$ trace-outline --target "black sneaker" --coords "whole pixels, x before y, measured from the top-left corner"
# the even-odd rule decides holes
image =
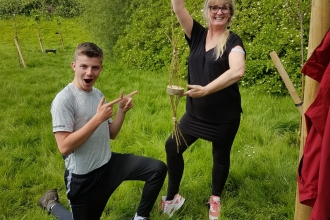
[[[49,215],[52,207],[52,206],[59,202],[59,198],[58,196],[57,189],[50,189],[52,190],[48,190],[38,201],[37,204],[42,208],[48,211],[48,213]]]

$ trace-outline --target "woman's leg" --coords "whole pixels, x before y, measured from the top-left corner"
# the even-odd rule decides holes
[[[176,138],[171,135],[169,137],[166,142],[165,147],[167,159],[168,173],[168,185],[167,196],[166,200],[172,200],[174,197],[178,192],[184,169],[184,165],[183,152],[192,144],[197,140],[197,138],[185,133],[182,133],[182,136],[179,137],[179,146],[177,146]]]
[[[221,130],[220,135],[222,141],[219,143],[212,142],[212,146],[213,159],[212,182],[212,195],[219,196],[219,198],[224,187],[229,173],[230,163],[230,154],[233,142],[238,129],[240,122],[240,118],[229,123],[224,123]]]

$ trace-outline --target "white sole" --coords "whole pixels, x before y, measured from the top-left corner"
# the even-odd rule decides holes
[[[182,200],[177,204],[169,215],[169,218],[171,218],[175,212],[176,211],[181,208],[185,201],[185,200],[183,197]]]

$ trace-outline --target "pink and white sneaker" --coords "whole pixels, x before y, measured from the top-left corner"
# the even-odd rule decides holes
[[[218,196],[213,196],[213,194],[210,198],[209,202],[207,203],[210,205],[209,216],[209,220],[218,220],[220,213],[221,208],[220,201],[220,197]]]
[[[172,201],[166,201],[166,196],[162,196],[162,201],[161,205],[160,210],[163,211],[163,214],[166,214],[171,218],[175,212],[176,211],[180,208],[181,208],[185,201],[185,199],[181,196],[178,194],[176,194]]]

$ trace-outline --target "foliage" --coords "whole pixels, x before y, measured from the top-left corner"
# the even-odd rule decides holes
[[[164,4],[160,1],[155,2],[151,0],[146,0],[142,3],[136,9],[130,8],[130,10],[133,13],[132,20],[123,31],[123,33],[119,38],[114,48],[114,52],[115,56],[121,64],[129,65],[141,69],[145,69],[160,70],[161,68],[170,64],[170,60],[167,58],[171,58],[172,50],[169,46],[170,42],[167,36],[171,36],[170,26],[168,26],[171,11],[169,4]],[[141,5],[151,5],[152,3],[154,7],[144,7]],[[148,17],[153,17],[153,19],[148,19]],[[144,60],[140,58],[144,56]],[[163,13],[156,13],[160,11]]]
[[[269,54],[273,51],[277,52],[293,83],[300,92],[301,86],[301,75],[300,70],[306,58],[307,41],[309,22],[311,0],[290,0],[268,1],[236,0],[236,11],[231,30],[240,35],[243,40],[247,54],[246,63],[246,73],[241,82],[241,86],[249,86],[259,84],[263,86],[265,91],[272,93],[287,94],[287,90],[270,58]],[[93,7],[88,7],[85,16],[91,22],[85,22],[95,37],[110,50],[112,58],[125,67],[132,67],[144,70],[153,70],[162,73],[169,70],[171,57],[171,43],[167,38],[170,34],[171,23],[174,19],[179,40],[178,44],[181,70],[187,74],[187,60],[189,49],[183,33],[171,11],[170,1],[134,0],[129,3],[118,0],[108,0]],[[201,10],[203,6],[203,1],[186,1],[185,3],[193,18],[205,25]],[[96,8],[103,8],[100,13],[96,13]]]
[[[81,14],[83,10],[82,6],[79,2],[79,0],[0,0],[0,17],[9,17],[13,14],[21,15],[22,14],[27,15],[27,16],[36,14],[53,15],[65,17],[73,17],[77,16]]]
[[[87,27],[100,45],[103,45],[111,55],[112,59],[127,67],[133,67],[141,69],[148,69],[159,70],[170,63],[171,52],[170,43],[167,37],[170,33],[170,26],[169,25],[171,10],[169,1],[165,5],[163,1],[139,0],[133,0],[129,2],[118,0],[108,0],[95,4],[98,0],[92,0],[85,4],[86,12],[83,16]],[[147,5],[152,5],[152,7],[144,7]]]
[[[244,86],[249,86],[259,84],[263,86],[265,91],[275,93],[287,93],[284,84],[278,74],[276,69],[270,59],[269,53],[273,51],[277,53],[290,77],[297,89],[301,90],[301,74],[300,72],[302,60],[301,62],[301,38],[306,38],[306,33],[301,37],[299,24],[293,24],[292,21],[296,20],[293,14],[288,13],[287,6],[287,0],[274,2],[272,1],[257,1],[243,0],[238,2],[238,11],[235,17],[233,31],[237,32],[242,38],[244,42],[247,54],[246,67],[246,73],[241,83]],[[302,1],[302,6],[304,11],[310,10],[309,1]],[[306,31],[309,24],[309,19],[305,19],[303,23]],[[304,41],[303,48],[308,47]],[[306,53],[304,50],[304,57],[306,57]]]
[[[128,12],[126,16],[126,12],[129,4],[134,4],[134,1],[108,0],[101,1],[97,0],[91,0],[89,1],[83,1],[83,5],[86,10],[82,15],[83,21],[83,26],[87,29],[94,40],[94,42],[101,46],[103,48],[105,53],[112,53],[112,49],[119,36],[123,31],[123,30],[130,20],[130,16]]]
[[[86,1],[80,0],[0,0],[0,16],[9,18],[13,14],[20,14],[49,17],[74,17],[82,14],[83,22],[77,25],[83,25],[89,31],[95,42],[102,46],[112,59],[114,61],[125,67],[156,71],[162,74],[169,71],[172,57],[171,39],[171,24],[174,23],[176,36],[178,37],[178,49],[181,75],[187,75],[187,59],[190,52],[182,31],[171,9],[170,1],[134,0],[130,1],[112,0],[99,1],[95,0]],[[290,0],[268,1],[236,0],[236,12],[231,29],[243,39],[246,51],[246,74],[240,82],[241,86],[260,85],[263,90],[272,93],[287,94],[287,90],[283,82],[270,58],[269,53],[273,51],[277,52],[296,89],[301,93],[302,76],[300,71],[306,59],[307,38],[309,27],[311,0]],[[193,18],[205,25],[201,10],[203,6],[203,1],[186,1],[186,5]]]

